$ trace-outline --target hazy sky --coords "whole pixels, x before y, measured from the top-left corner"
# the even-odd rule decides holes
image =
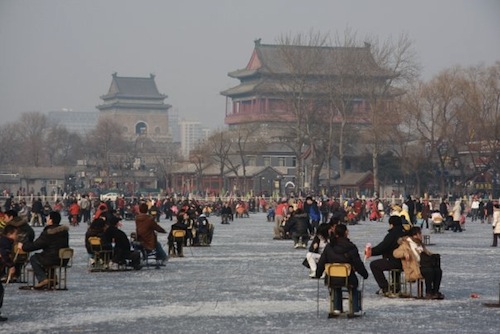
[[[396,37],[405,31],[413,41],[423,70],[423,78],[429,78],[446,68],[455,65],[467,66],[482,63],[489,65],[500,59],[500,0],[434,0],[352,1],[257,0],[249,1],[195,0],[159,1],[90,0],[80,1],[60,0],[28,1],[0,0],[0,114],[3,121],[14,121],[21,112],[32,111],[46,112],[65,108],[81,111],[93,111],[101,101],[99,97],[108,92],[112,73],[116,71],[119,76],[147,76],[151,73],[156,74],[156,82],[161,93],[168,95],[167,101],[186,119],[199,119],[211,127],[222,125],[226,99],[218,92],[238,84],[238,80],[229,78],[226,73],[246,66],[254,46],[253,39],[262,38],[262,43],[273,44],[281,34],[306,33],[313,30],[324,34],[342,32],[348,26],[360,36],[373,35],[383,40],[391,36]]]

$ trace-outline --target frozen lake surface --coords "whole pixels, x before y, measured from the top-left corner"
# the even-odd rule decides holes
[[[317,281],[309,278],[307,269],[301,265],[306,250],[295,250],[290,240],[273,240],[272,223],[266,222],[264,213],[237,220],[229,225],[221,225],[218,217],[208,218],[216,225],[212,247],[192,247],[184,249],[185,258],[170,258],[165,268],[123,272],[88,272],[84,240],[86,226],[81,225],[70,229],[70,246],[76,250],[73,267],[69,269],[68,291],[26,291],[17,289],[20,284],[7,285],[2,315],[9,317],[8,321],[0,324],[0,333],[261,333],[440,333],[500,333],[500,308],[485,308],[483,302],[498,302],[500,277],[500,248],[491,248],[492,230],[491,225],[468,222],[464,233],[431,234],[431,251],[441,254],[443,277],[441,292],[447,296],[445,300],[388,299],[374,294],[377,287],[366,262],[370,277],[365,281],[364,298],[365,317],[353,319],[328,319],[327,289],[321,281],[319,289],[319,318],[317,310]],[[363,222],[357,226],[349,226],[351,240],[362,250],[368,241],[375,245],[382,240],[388,227],[387,223]],[[133,222],[125,220],[123,230],[128,234],[136,228]],[[170,230],[171,222],[162,220],[161,225]],[[160,240],[166,249],[166,235],[160,235]],[[470,298],[472,293],[478,294],[480,298]],[[36,227],[36,235],[42,228]]]

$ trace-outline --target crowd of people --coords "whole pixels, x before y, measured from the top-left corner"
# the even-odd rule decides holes
[[[438,215],[443,228],[455,232],[464,232],[465,217],[469,216],[473,222],[477,221],[491,223],[493,230],[493,240],[492,247],[496,247],[500,236],[500,205],[492,200],[484,201],[475,197],[468,203],[462,199],[451,201],[444,197],[434,209],[432,201],[425,199],[413,199],[409,196],[402,203],[387,205],[390,209],[386,212],[381,201],[377,200],[364,201],[356,199],[344,202],[333,199],[325,199],[318,203],[313,197],[308,197],[303,201],[292,198],[282,198],[274,207],[274,239],[293,239],[294,248],[306,248],[308,240],[312,239],[303,264],[310,269],[310,278],[319,278],[324,276],[325,265],[332,262],[349,264],[353,269],[349,277],[349,288],[353,289],[353,298],[354,312],[361,312],[361,295],[357,289],[359,283],[355,271],[365,279],[369,276],[363,263],[360,259],[357,247],[348,238],[348,225],[353,223],[354,218],[349,216],[349,211],[353,208],[358,208],[360,220],[384,221],[384,216],[388,216],[389,228],[385,237],[374,248],[369,243],[365,248],[365,261],[372,257],[380,257],[370,262],[370,268],[373,276],[379,287],[377,294],[392,298],[402,296],[402,272],[407,283],[422,280],[425,285],[425,294],[421,297],[431,300],[438,300],[446,298],[440,290],[442,277],[441,259],[439,254],[433,254],[423,242],[422,229],[434,230]],[[341,293],[338,286],[329,286],[330,290],[333,295],[334,313],[339,315],[342,311]],[[395,274],[391,283],[387,280],[386,272],[391,272]]]
[[[75,227],[83,221],[88,224],[84,242],[88,253],[90,262],[95,261],[94,251],[89,243],[89,237],[98,237],[103,250],[107,250],[111,254],[109,263],[104,264],[107,270],[117,270],[128,266],[138,270],[142,268],[142,256],[154,255],[159,266],[164,265],[169,256],[183,257],[183,246],[209,246],[212,241],[215,226],[208,221],[206,206],[191,200],[178,202],[170,207],[171,212],[166,212],[156,209],[156,201],[143,199],[136,201],[137,210],[133,216],[136,226],[134,239],[128,237],[120,228],[123,217],[119,201],[114,203],[95,201],[85,195],[78,198],[67,198],[62,206],[54,205],[48,213],[39,210],[40,198],[34,199],[30,211],[24,201],[9,201],[0,218],[0,272],[3,283],[12,283],[17,281],[25,262],[18,261],[19,252],[32,254],[26,259],[31,265],[36,282],[30,289],[40,290],[55,286],[56,282],[50,282],[49,268],[60,265],[59,250],[69,247],[69,235],[70,227]],[[165,229],[157,223],[157,217],[160,212],[166,214],[167,220],[175,211],[176,221],[172,224],[168,239],[169,255],[158,240],[157,233],[168,233]],[[3,303],[4,287],[0,283],[0,311]],[[173,236],[176,230],[186,231],[181,239]],[[34,227],[43,227],[37,238]],[[62,213],[68,216],[68,224],[63,223]],[[0,322],[8,319],[0,314]],[[228,207],[227,203],[222,206]]]
[[[23,264],[15,261],[19,251],[32,253],[29,260],[37,281],[33,289],[46,289],[50,283],[47,274],[47,268],[60,262],[58,251],[69,246],[69,228],[83,223],[87,225],[85,241],[91,267],[94,260],[94,251],[89,243],[89,237],[100,237],[103,250],[109,250],[112,255],[105,266],[109,271],[129,267],[138,270],[142,268],[143,257],[153,253],[158,265],[164,265],[170,256],[183,257],[185,246],[207,246],[211,244],[215,227],[211,217],[219,215],[221,224],[228,224],[235,219],[259,211],[267,213],[268,220],[274,221],[274,239],[292,239],[294,248],[307,248],[304,264],[310,269],[309,276],[313,278],[323,277],[326,264],[334,262],[349,264],[353,269],[349,276],[349,287],[355,291],[353,295],[354,312],[361,312],[361,294],[358,290],[359,282],[356,273],[367,279],[368,275],[364,262],[370,257],[382,256],[369,264],[373,276],[379,287],[378,293],[387,297],[393,297],[401,291],[391,290],[384,272],[394,270],[402,272],[407,281],[425,280],[425,299],[443,299],[444,295],[440,291],[442,275],[439,255],[431,253],[422,242],[422,228],[434,229],[440,223],[443,228],[458,232],[464,231],[465,215],[470,216],[472,222],[490,223],[494,229],[492,246],[496,247],[500,236],[500,208],[498,203],[473,197],[471,201],[442,199],[438,205],[427,199],[413,199],[409,196],[398,204],[376,199],[352,199],[316,198],[309,196],[303,199],[292,196],[275,201],[255,197],[245,201],[239,199],[221,200],[205,203],[194,200],[177,200],[172,197],[161,199],[118,198],[114,201],[103,202],[85,194],[81,196],[70,196],[51,205],[35,197],[29,206],[24,200],[17,201],[12,198],[4,204],[4,211],[0,215],[0,263],[4,281],[15,282]],[[358,249],[350,240],[347,226],[363,221],[383,222],[388,215],[389,226],[388,234],[375,247],[365,246],[365,261],[361,260]],[[338,285],[331,285],[330,289],[333,295],[334,313],[342,313],[342,300]],[[123,219],[135,220],[136,230],[129,238],[120,228]],[[158,240],[158,233],[168,233],[168,252]],[[169,231],[162,227],[159,222],[161,216],[173,222]],[[4,289],[0,284],[0,311],[2,305]],[[37,237],[33,227],[44,227]],[[63,223],[64,214],[68,217],[68,224]],[[0,315],[0,321],[7,319]],[[395,283],[402,279],[398,276]]]

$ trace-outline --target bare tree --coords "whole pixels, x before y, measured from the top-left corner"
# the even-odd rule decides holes
[[[498,152],[500,149],[500,62],[496,62],[493,66],[488,67],[482,66],[472,67],[464,71],[462,83],[460,91],[464,104],[464,108],[459,111],[459,116],[463,121],[466,128],[463,133],[465,137],[465,145],[470,155],[470,161],[476,173],[482,172],[492,169],[498,174],[500,163],[500,156]]]
[[[96,129],[90,132],[87,138],[87,154],[96,161],[96,166],[106,173],[108,186],[110,185],[111,159],[111,154],[118,152],[126,152],[127,144],[123,136],[123,127],[110,117],[100,117]]]
[[[366,98],[369,103],[367,125],[364,132],[364,138],[371,148],[374,179],[374,190],[379,193],[379,181],[378,176],[379,172],[378,159],[379,155],[390,146],[390,141],[387,135],[391,130],[398,125],[399,121],[398,117],[391,110],[391,101],[397,96],[403,93],[408,86],[418,78],[419,70],[419,66],[416,60],[416,55],[413,47],[413,43],[406,34],[402,34],[395,42],[391,37],[382,43],[377,38],[367,39],[366,46],[369,47],[375,62],[379,68],[386,70],[386,74],[381,76],[372,74],[367,72],[365,76],[362,89],[367,93]]]
[[[288,110],[293,116],[293,122],[288,122],[283,134],[278,136],[280,140],[288,145],[297,157],[296,176],[297,187],[302,190],[305,186],[304,149],[311,150],[313,159],[313,180],[319,180],[319,171],[322,166],[323,157],[318,157],[319,151],[318,144],[316,140],[320,135],[317,125],[321,123],[319,109],[323,102],[318,100],[318,76],[322,74],[325,61],[325,54],[321,48],[327,44],[327,36],[317,32],[311,31],[307,34],[283,35],[278,39],[279,49],[279,57],[285,69],[285,75],[277,72],[276,81]]]
[[[171,175],[171,171],[173,167],[175,162],[179,160],[179,152],[176,148],[174,144],[170,143],[165,143],[160,146],[160,150],[155,152],[155,156],[156,164],[158,168],[157,173],[158,171],[159,178],[164,180],[165,190],[171,188],[171,182],[170,184]]]
[[[426,151],[425,156],[429,159],[437,159],[438,175],[439,186],[441,193],[445,193],[447,175],[450,162],[450,157],[454,155],[454,140],[457,136],[457,113],[462,103],[458,97],[459,71],[458,67],[444,71],[427,83],[419,83],[407,98],[407,102],[406,106],[411,114],[416,118],[416,129],[424,142]]]
[[[394,99],[392,111],[399,116],[400,122],[398,126],[388,132],[388,136],[391,142],[394,143],[394,152],[403,177],[403,190],[413,191],[414,194],[422,194],[421,190],[427,187],[422,183],[432,172],[430,160],[426,154],[426,141],[419,135],[418,128],[418,120],[412,107],[413,103],[413,95],[411,90],[409,93]],[[400,173],[397,173],[391,181],[395,181]],[[411,182],[413,176],[416,182]],[[416,188],[410,188],[414,184]]]
[[[22,139],[21,148],[23,155],[25,164],[36,167],[42,166],[44,164],[45,152],[45,131],[47,127],[47,119],[45,115],[39,112],[22,113],[18,123],[18,128]]]
[[[22,138],[20,130],[18,124],[12,123],[6,123],[0,127],[0,165],[5,166],[11,165],[13,166],[17,166],[22,164],[22,160],[23,150],[19,148],[21,148]]]
[[[225,177],[225,169],[228,163],[229,155],[231,151],[232,147],[232,143],[229,131],[220,129],[216,131],[205,141],[205,145],[211,154],[212,159],[219,167],[219,177],[222,182],[222,186],[223,190],[227,190],[227,181]]]
[[[76,164],[76,160],[81,156],[83,150],[82,147],[82,140],[78,134],[69,132],[65,127],[59,126],[51,126],[48,131],[48,139],[46,145],[47,156],[50,166],[55,166],[72,165]]]
[[[342,36],[334,34],[335,56],[325,62],[325,71],[328,75],[321,81],[326,95],[326,107],[322,114],[323,118],[322,137],[325,141],[324,150],[326,157],[328,181],[329,186],[332,168],[331,162],[336,154],[339,160],[338,171],[341,177],[345,172],[345,160],[346,142],[354,143],[355,137],[349,135],[356,128],[352,125],[363,121],[363,100],[365,93],[361,90],[363,77],[367,75],[365,64],[367,60],[365,48],[357,46],[357,34],[347,27]]]
[[[203,191],[202,186],[203,172],[208,165],[210,161],[210,152],[205,148],[207,147],[203,145],[199,145],[192,150],[191,149],[189,157],[189,161],[194,164],[196,172],[196,183],[195,188],[199,191]]]
[[[242,173],[241,177],[246,181],[248,161],[248,155],[264,148],[267,143],[267,141],[264,136],[259,136],[259,124],[252,123],[248,123],[229,130],[228,135],[228,139],[231,144],[231,148],[229,156],[226,160],[226,165],[228,169],[234,173],[237,181],[238,187],[243,193],[247,193],[247,182],[241,182],[239,172],[240,167]],[[235,155],[235,160],[230,158]]]

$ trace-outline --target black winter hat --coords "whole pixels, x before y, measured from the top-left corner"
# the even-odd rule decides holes
[[[394,226],[401,226],[402,224],[402,220],[400,216],[396,216],[392,215],[394,216],[390,216],[389,220],[389,224],[392,224]]]
[[[112,226],[116,226],[121,220],[121,218],[114,215],[112,215],[109,219],[109,224]]]

